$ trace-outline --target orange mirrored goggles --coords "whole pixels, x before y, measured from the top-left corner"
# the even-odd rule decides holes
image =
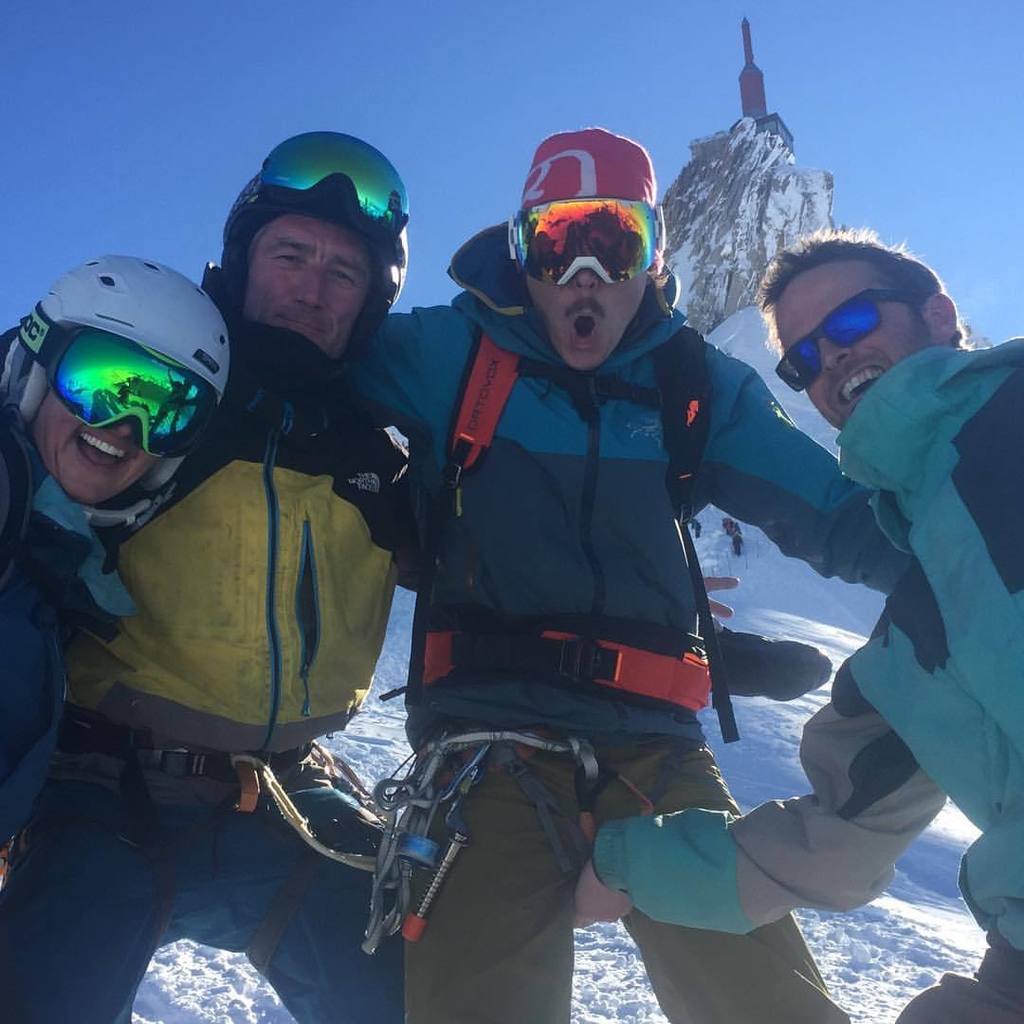
[[[582,268],[592,269],[606,284],[624,281],[646,272],[653,264],[663,244],[664,226],[661,210],[644,202],[614,199],[582,199],[558,201],[520,211],[509,220],[509,254],[528,275],[538,280],[559,285],[565,284]]]

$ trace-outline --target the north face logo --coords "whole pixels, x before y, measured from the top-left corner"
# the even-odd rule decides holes
[[[379,493],[381,485],[379,476],[373,472],[360,472],[346,481],[361,490],[373,493]]]

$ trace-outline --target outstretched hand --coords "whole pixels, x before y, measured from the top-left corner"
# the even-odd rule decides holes
[[[736,589],[740,582],[738,577],[704,577],[705,589],[710,593],[715,591]],[[731,618],[734,613],[730,606],[709,599],[710,609],[713,615],[719,618]]]
[[[598,921],[615,921],[627,914],[632,909],[633,903],[626,894],[605,886],[598,878],[594,870],[592,861],[588,860],[579,877],[575,892],[575,908],[574,927],[586,927]]]

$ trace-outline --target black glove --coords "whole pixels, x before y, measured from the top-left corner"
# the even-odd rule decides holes
[[[828,680],[832,672],[832,666],[828,657],[817,648],[801,642],[789,640],[773,640],[756,634],[735,632],[723,627],[717,635],[728,677],[730,694],[734,696],[762,696],[781,701],[791,700],[820,687]]]

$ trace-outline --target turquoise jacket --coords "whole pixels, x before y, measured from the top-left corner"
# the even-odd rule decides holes
[[[463,479],[460,513],[444,522],[431,608],[461,628],[489,632],[577,625],[597,636],[643,646],[629,637],[695,634],[697,627],[695,600],[665,479],[667,463],[659,411],[625,398],[603,399],[589,422],[557,382],[522,375],[515,384],[485,459]],[[709,437],[696,485],[696,506],[713,503],[735,518],[761,526],[785,553],[802,558],[823,573],[888,589],[904,564],[877,530],[864,491],[843,478],[833,457],[797,430],[752,368],[708,346],[707,361],[712,397]],[[547,363],[560,364],[536,313],[528,306],[519,271],[509,258],[502,228],[479,234],[454,257],[451,274],[466,290],[448,307],[432,307],[388,318],[367,356],[353,369],[356,389],[411,438],[410,477],[422,526],[435,504],[454,407],[474,340],[484,331],[501,347]],[[526,671],[459,671],[427,688],[425,706],[412,710],[413,738],[439,718],[470,719],[506,727],[535,725],[603,738],[669,734],[701,742],[696,716],[683,709],[609,695],[594,684],[543,679]],[[618,347],[598,371],[650,390],[656,386],[652,352],[682,328],[684,318],[652,283]]]
[[[983,833],[962,858],[961,893],[983,929],[998,929],[1017,949],[1024,949],[1024,684],[1024,447],[1020,420],[1024,401],[1024,340],[976,352],[931,347],[893,366],[864,396],[839,436],[842,469],[852,478],[877,490],[873,500],[878,521],[895,544],[916,558],[891,595],[872,639],[839,670],[830,704],[805,729],[802,755],[816,794],[762,806],[739,819],[701,810],[660,819],[635,819],[603,827],[598,838],[594,865],[605,883],[629,892],[639,909],[666,921],[741,932],[797,906],[851,906],[878,893],[890,875],[892,862],[939,806],[933,779]],[[902,757],[904,772],[889,772],[889,786],[875,787],[871,798],[853,799],[866,765]],[[885,738],[879,715],[903,742]],[[913,772],[908,750],[928,775]]]

